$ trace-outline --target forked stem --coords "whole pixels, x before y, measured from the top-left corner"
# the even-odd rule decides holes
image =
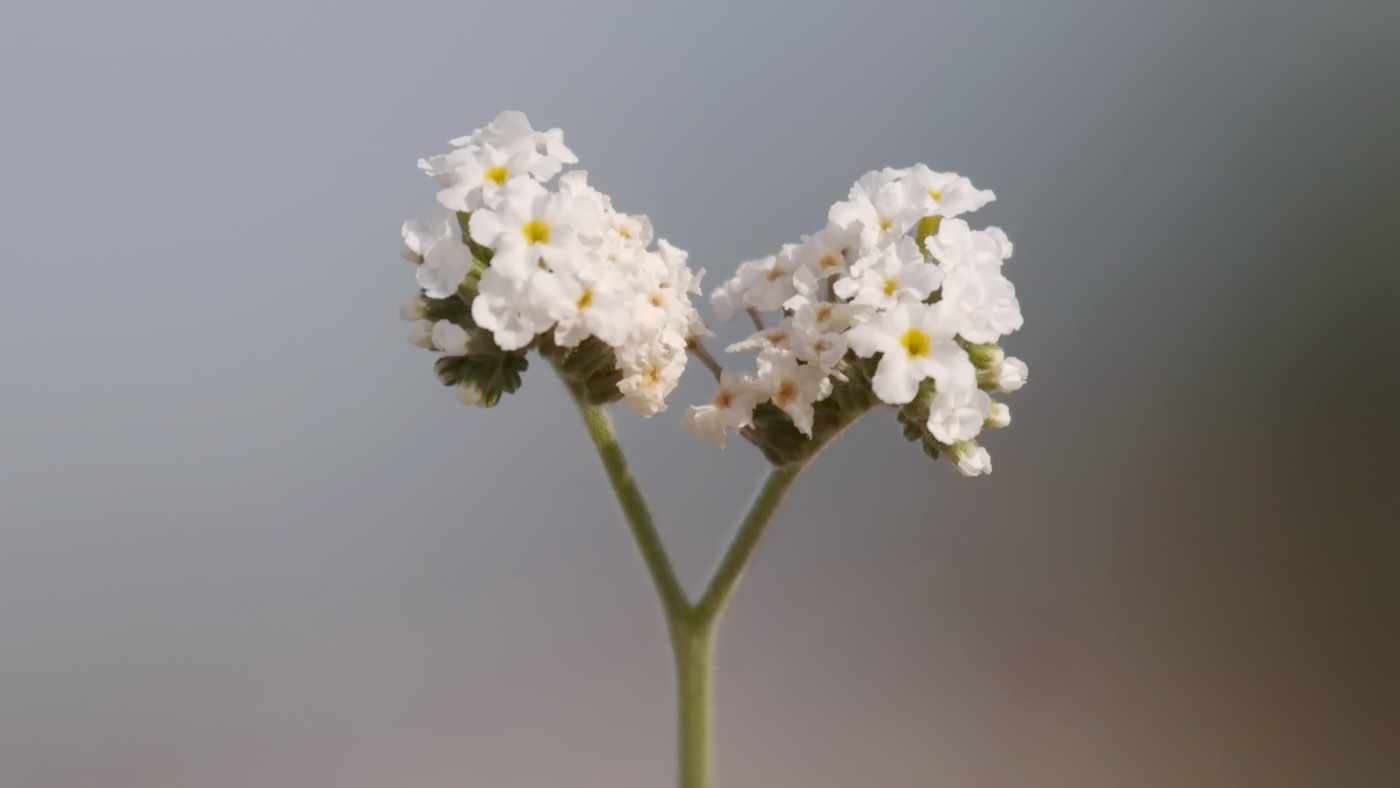
[[[710,788],[712,760],[713,674],[715,635],[718,623],[764,533],[791,486],[805,468],[809,460],[773,468],[730,541],[698,600],[692,603],[679,582],[645,500],[632,475],[608,415],[601,406],[589,404],[580,392],[571,390],[660,599],[670,634],[676,670],[678,728],[679,788]]]

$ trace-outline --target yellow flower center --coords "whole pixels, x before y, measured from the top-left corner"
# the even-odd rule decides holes
[[[898,281],[893,279],[886,279],[884,286],[883,291],[886,296],[893,295],[899,287]]]
[[[928,192],[929,196],[936,200],[941,200],[943,197],[943,193],[939,190],[930,189]]]
[[[577,301],[577,307],[580,311],[590,306],[593,301],[593,294],[591,290],[586,288]]]
[[[525,223],[521,228],[521,232],[530,244],[547,244],[550,240],[550,227],[547,223],[537,220],[532,220]]]
[[[824,269],[838,267],[840,262],[835,255],[827,254],[819,259],[819,267]]]
[[[904,347],[909,358],[930,357],[932,348],[932,340],[928,334],[916,328],[909,328],[900,338],[899,342]]]
[[[484,174],[485,180],[492,181],[499,185],[504,185],[509,175],[508,169],[504,166],[496,166],[486,170]]]
[[[879,222],[879,226],[882,231],[886,231],[891,227],[893,219],[891,218],[880,217]]]

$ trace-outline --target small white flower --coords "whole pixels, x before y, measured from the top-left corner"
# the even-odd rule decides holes
[[[903,300],[922,301],[940,286],[944,278],[942,270],[938,266],[925,262],[914,239],[906,237],[875,254],[857,261],[852,267],[850,275],[837,281],[834,286],[835,294],[856,304],[888,309]]]
[[[941,303],[947,303],[954,307],[960,315],[962,322],[959,332],[964,339],[976,343],[995,343],[1001,336],[1018,330],[1024,322],[1013,285],[1001,272],[999,265],[965,264],[956,267],[947,274],[943,282]]]
[[[800,364],[793,356],[771,352],[759,355],[757,383],[767,397],[790,417],[799,431],[811,437],[814,415],[813,404],[831,394],[832,385],[828,376],[819,368],[812,365]]]
[[[459,230],[456,215],[435,203],[419,218],[409,220],[402,225],[401,232],[404,244],[402,255],[411,262],[422,263],[427,250],[439,241],[456,236]]]
[[[813,279],[820,280],[841,275],[847,270],[848,265],[858,257],[860,246],[860,233],[834,223],[828,223],[827,227],[815,234],[804,238],[795,255],[796,260],[801,267],[811,273]]]
[[[617,359],[624,376],[617,386],[624,397],[624,402],[635,412],[643,416],[651,416],[666,409],[665,399],[677,384],[684,370],[686,354],[657,340],[641,344],[625,346],[617,350]]]
[[[921,214],[925,216],[955,217],[967,212],[976,211],[996,198],[991,190],[977,190],[968,179],[957,174],[932,171],[925,165],[920,163],[904,171],[903,182],[909,193],[910,202],[918,206]]]
[[[448,356],[461,356],[467,354],[469,338],[466,330],[456,324],[446,320],[440,320],[433,324],[432,334],[431,334],[433,346]]]
[[[615,277],[608,276],[605,268],[582,269],[575,275],[561,275],[555,278],[559,285],[543,308],[556,321],[555,342],[563,347],[574,347],[591,335],[613,347],[619,346],[627,340],[632,328],[632,316],[629,297]]]
[[[852,350],[861,358],[882,354],[872,382],[875,394],[887,404],[903,404],[912,401],[922,380],[933,377],[939,390],[961,390],[975,386],[975,369],[966,353],[953,339],[962,321],[943,301],[930,305],[919,302],[904,302],[847,331],[846,336]]]
[[[468,246],[454,236],[438,240],[426,249],[423,262],[416,270],[417,281],[429,297],[443,299],[454,295],[474,266],[474,258]]]
[[[630,278],[636,293],[631,304],[637,331],[648,337],[653,337],[673,348],[683,348],[689,338],[702,325],[698,313],[690,302],[689,295],[699,291],[699,278],[704,272],[693,273],[686,265],[687,253],[671,245],[663,239],[658,244],[658,252],[646,252],[634,258],[628,266]]]
[[[920,206],[910,201],[908,191],[900,182],[896,171],[871,171],[860,178],[852,188],[847,200],[832,205],[828,217],[830,222],[850,231],[859,233],[861,240],[861,256],[897,240],[911,229],[922,215],[919,211]]]
[[[791,318],[786,318],[778,324],[755,332],[745,339],[727,347],[725,352],[732,353],[750,352],[759,353],[770,352],[789,353],[793,352],[796,346]]]
[[[992,404],[990,397],[986,392],[973,388],[948,391],[937,391],[932,399],[927,425],[929,432],[940,442],[950,444],[971,440],[980,433],[991,412]]]
[[[964,442],[950,447],[950,453],[956,464],[958,470],[965,476],[973,476],[990,474],[992,470],[992,460],[986,449],[974,443]]]
[[[559,286],[550,272],[540,270],[523,279],[509,278],[492,267],[484,271],[478,292],[472,304],[472,317],[476,324],[491,333],[498,347],[508,351],[525,347],[540,333],[551,327],[553,323],[544,305],[557,296]]]
[[[490,266],[509,278],[524,279],[543,264],[554,270],[569,270],[577,266],[580,252],[579,233],[590,231],[597,220],[589,205],[566,194],[551,193],[538,183],[526,177],[515,177],[506,183],[498,209],[482,209],[471,214],[469,230],[473,240],[494,250]]]
[[[518,111],[508,110],[500,113],[488,126],[474,131],[472,135],[456,138],[450,141],[453,146],[462,147],[483,144],[509,150],[525,147],[529,147],[556,163],[553,171],[541,176],[541,180],[547,180],[557,174],[562,164],[573,164],[579,160],[563,143],[563,131],[557,128],[542,132],[534,132],[526,115]]]
[[[726,448],[729,429],[738,429],[752,425],[752,411],[759,402],[767,397],[767,393],[755,387],[753,379],[747,376],[736,376],[726,370],[721,372],[718,390],[709,404],[698,406],[691,406],[683,417],[682,424],[700,437],[706,439],[721,449]]]
[[[744,292],[744,305],[762,312],[780,310],[785,301],[797,294],[792,274],[800,267],[794,255],[797,246],[786,243],[778,255],[765,257],[755,263],[755,269]]]
[[[495,207],[507,182],[514,177],[526,174],[544,181],[543,173],[551,170],[557,172],[557,164],[541,156],[531,147],[504,149],[488,145],[458,149],[447,155],[444,164],[451,167],[448,185],[436,195],[437,201],[443,206],[453,211],[472,212],[483,206]]]
[[[998,227],[985,230],[972,230],[963,219],[943,219],[940,224],[938,232],[925,239],[925,246],[934,259],[938,260],[944,270],[949,271],[966,264],[999,267],[1003,261],[1011,256],[1012,244]]]

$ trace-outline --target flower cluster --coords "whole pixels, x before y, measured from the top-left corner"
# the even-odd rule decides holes
[[[647,217],[614,211],[609,198],[587,184],[585,171],[560,172],[577,160],[558,129],[536,132],[522,113],[506,111],[486,127],[452,141],[453,151],[419,161],[419,167],[439,184],[435,202],[423,216],[402,225],[405,257],[416,263],[420,297],[404,307],[403,317],[414,322],[411,342],[442,353],[436,368],[443,383],[456,386],[459,399],[470,404],[494,405],[502,394],[518,389],[527,351],[535,348],[560,369],[569,383],[595,403],[619,399],[646,416],[662,411],[685,366],[687,343],[704,328],[689,298],[699,292],[700,275],[689,270],[686,252],[654,237]]]
[[[802,448],[775,448],[772,437],[786,427],[814,445],[859,415],[851,412],[881,403],[897,407],[907,438],[919,442],[930,456],[948,456],[966,476],[991,472],[990,456],[976,441],[983,428],[1009,425],[1010,411],[990,395],[1019,389],[1026,381],[1027,365],[1002,353],[998,340],[1022,326],[1022,316],[1012,283],[1003,274],[1003,261],[1011,256],[1012,245],[1000,229],[973,230],[958,216],[981,208],[995,197],[957,174],[936,172],[921,164],[910,168],[873,171],[857,180],[846,199],[831,206],[826,227],[773,255],[741,264],[735,276],[712,292],[712,305],[723,321],[747,311],[758,331],[727,350],[757,353],[756,372],[740,375],[723,372],[713,401],[690,409],[683,422],[699,435],[723,448],[729,429],[739,429],[778,463]],[[781,315],[771,327],[763,319],[765,311]]]

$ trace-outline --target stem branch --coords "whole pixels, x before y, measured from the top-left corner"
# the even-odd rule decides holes
[[[589,404],[575,394],[575,400],[590,434],[633,536],[638,546],[665,611],[669,623],[689,617],[691,607],[668,556],[663,542],[655,526],[645,499],[636,484],[617,438],[610,418],[602,407]]]

